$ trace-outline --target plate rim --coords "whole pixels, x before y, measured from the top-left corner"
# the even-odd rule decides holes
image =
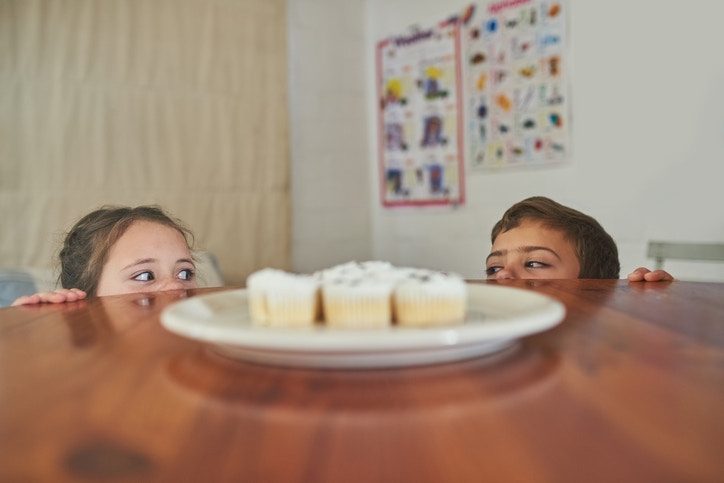
[[[252,326],[232,327],[208,325],[209,318],[203,321],[189,321],[190,316],[178,315],[187,304],[202,304],[212,299],[235,297],[246,299],[246,289],[233,289],[203,294],[171,304],[163,310],[160,317],[161,323],[166,330],[186,338],[214,345],[232,346],[239,350],[286,352],[308,355],[316,354],[320,357],[342,357],[346,354],[366,354],[377,355],[401,351],[419,350],[421,355],[427,352],[454,350],[463,351],[473,345],[488,343],[493,340],[511,340],[547,330],[559,324],[565,318],[566,308],[561,302],[547,295],[515,287],[468,283],[469,303],[479,297],[492,297],[495,293],[521,297],[533,304],[535,309],[505,317],[495,317],[482,323],[465,323],[453,326],[418,328],[392,326],[384,329],[331,329],[317,326],[312,328],[287,329]]]

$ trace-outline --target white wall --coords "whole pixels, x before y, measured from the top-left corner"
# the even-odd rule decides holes
[[[293,220],[292,251],[293,269],[300,272],[309,272],[338,263],[372,258],[370,195],[370,156],[366,113],[366,85],[368,73],[365,63],[367,42],[363,0],[288,0],[291,141]]]
[[[724,58],[717,53],[724,40],[720,22],[724,15],[724,2],[701,0],[686,5],[650,0],[571,1],[570,42],[573,121],[573,157],[565,166],[506,172],[467,171],[466,203],[458,208],[383,209],[378,202],[374,62],[375,42],[415,25],[433,24],[468,5],[468,1],[398,0],[290,0],[293,191],[295,199],[294,256],[296,269],[311,269],[348,259],[378,258],[400,263],[457,271],[468,277],[482,277],[491,227],[509,205],[531,195],[545,195],[595,216],[618,241],[623,275],[639,265],[653,266],[653,261],[646,259],[645,248],[648,239],[724,242],[724,211],[720,187],[724,174],[724,91]],[[681,279],[724,280],[724,264],[669,262],[666,268]],[[328,175],[316,168],[332,163],[332,150],[322,152],[323,140],[344,139],[346,156]],[[337,97],[323,95],[324,90],[338,88],[344,82],[352,83]],[[313,52],[319,45],[334,44],[334,52]],[[331,129],[322,132],[312,127],[318,119]],[[354,136],[365,134],[364,144]],[[317,143],[318,152],[307,145]]]

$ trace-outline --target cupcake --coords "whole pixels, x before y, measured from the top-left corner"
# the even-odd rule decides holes
[[[275,327],[304,327],[313,325],[320,315],[319,287],[320,283],[318,279],[308,275],[298,275],[280,270],[267,268],[253,273],[247,279],[247,289],[250,315],[254,324]]]
[[[342,279],[349,280],[358,279],[364,277],[376,277],[382,274],[395,271],[394,267],[389,262],[377,261],[370,261],[358,262],[354,261],[341,264],[322,270],[314,275],[323,281],[339,280]]]
[[[463,279],[459,275],[416,269],[407,271],[406,276],[396,285],[393,295],[394,314],[397,324],[401,326],[415,327],[449,325],[465,322],[467,299],[467,287]]]
[[[390,326],[392,321],[392,309],[391,298],[394,287],[394,282],[380,278],[364,276],[357,276],[353,277],[341,277],[323,282],[321,290],[325,323],[330,327],[359,328],[382,328]]]

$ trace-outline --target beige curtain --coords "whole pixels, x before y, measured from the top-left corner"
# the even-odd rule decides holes
[[[160,204],[193,228],[198,247],[217,255],[227,284],[240,284],[251,271],[264,266],[290,267],[290,189],[285,0],[0,0],[0,267],[49,266],[64,232],[81,216],[102,204]]]

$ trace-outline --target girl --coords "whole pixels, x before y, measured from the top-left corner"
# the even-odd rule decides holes
[[[193,235],[183,224],[168,215],[158,206],[118,207],[105,206],[85,216],[76,223],[67,235],[60,253],[60,285],[64,288],[49,292],[42,292],[18,298],[12,305],[71,302],[87,297],[130,293],[197,288],[195,263],[191,255]]]

